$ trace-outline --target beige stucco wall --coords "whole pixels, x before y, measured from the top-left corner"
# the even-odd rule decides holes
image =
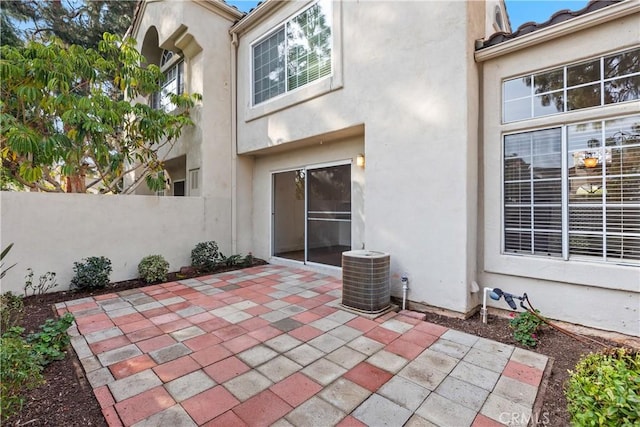
[[[232,253],[232,156],[235,150],[232,139],[232,111],[231,74],[232,48],[229,28],[241,14],[229,12],[224,5],[216,5],[212,2],[172,1],[148,1],[133,34],[141,47],[149,28],[157,29],[160,48],[173,48],[177,45],[183,48],[185,65],[185,91],[203,95],[203,102],[191,111],[192,117],[196,125],[185,130],[168,158],[186,155],[186,167],[184,173],[188,195],[190,186],[188,171],[200,168],[200,191],[196,194],[205,198],[207,228],[211,233],[207,238],[217,241],[224,253]]]
[[[478,105],[471,101],[479,97],[477,69],[473,59],[474,40],[485,35],[483,2],[413,2],[377,1],[334,3],[334,63],[336,70],[334,78],[311,84],[306,88],[255,108],[251,106],[250,89],[251,79],[250,60],[251,44],[302,7],[300,2],[288,3],[253,27],[242,30],[238,52],[238,152],[249,155],[274,146],[286,150],[287,145],[365,124],[364,151],[366,158],[364,177],[364,241],[366,249],[388,251],[392,260],[392,287],[394,294],[400,295],[400,276],[406,273],[410,279],[410,300],[465,312],[473,305],[468,286],[475,277],[475,250],[477,135]],[[268,188],[256,166],[253,200],[254,220],[260,227],[254,230],[254,249],[259,257],[268,255],[269,239],[267,232],[269,200],[256,188]]]
[[[582,110],[501,125],[501,83],[504,79],[584,60],[637,45],[640,38],[640,15],[636,13],[607,23],[592,25],[580,31],[567,31],[567,35],[488,60],[483,63],[484,71],[483,108],[484,114],[482,203],[479,254],[480,286],[499,287],[515,294],[527,293],[536,307],[549,317],[594,327],[640,336],[640,271],[638,267],[571,260],[567,261],[538,257],[506,255],[501,253],[502,202],[501,187],[501,142],[503,133],[531,130],[572,123],[626,115],[640,112],[640,101]],[[561,25],[575,25],[581,21],[577,19]],[[505,308],[502,303],[493,305]]]
[[[163,255],[170,264],[170,272],[190,264],[190,253],[198,242],[207,240],[206,204],[203,198],[183,197],[129,196],[33,193],[29,192],[1,192],[0,197],[0,247],[4,248],[13,241],[14,245],[4,262],[7,266],[17,263],[2,280],[0,286],[2,292],[10,291],[22,293],[27,268],[33,268],[35,278],[49,271],[56,273],[59,285],[54,291],[66,290],[73,275],[73,263],[90,256],[107,256],[112,262],[113,271],[110,277],[113,282],[138,277],[137,265],[144,256],[156,254]]]
[[[504,0],[486,0],[485,3],[485,32],[484,37],[487,38],[497,32],[509,32],[511,30]],[[500,13],[502,20],[503,28],[501,29],[498,22],[496,20],[496,8],[500,9]]]

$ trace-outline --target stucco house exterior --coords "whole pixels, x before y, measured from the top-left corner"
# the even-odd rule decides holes
[[[389,1],[264,1],[247,15],[218,0],[141,2],[130,32],[148,61],[160,65],[166,73],[165,92],[199,92],[204,100],[194,111],[196,126],[183,135],[166,163],[172,182],[166,194],[204,198],[208,229],[225,253],[248,253],[275,263],[300,266],[340,275],[340,253],[354,249],[382,251],[391,254],[391,292],[399,297],[401,276],[409,277],[409,302],[468,316],[479,308],[483,287],[499,287],[515,294],[526,292],[542,313],[557,319],[640,337],[640,1],[598,2],[574,13],[556,14],[548,23],[525,25],[512,34],[503,1],[407,2]],[[172,109],[161,93],[149,100],[159,108]]]

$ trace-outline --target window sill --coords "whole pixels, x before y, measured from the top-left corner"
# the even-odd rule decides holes
[[[343,87],[342,77],[338,74],[331,76],[279,96],[266,101],[256,106],[248,106],[245,110],[245,123],[276,112],[299,104],[337,90]]]
[[[566,261],[562,259],[511,254],[486,255],[484,270],[489,273],[493,273],[575,284],[616,290],[636,292],[640,292],[640,283],[638,279],[640,272],[639,266],[613,264],[613,263],[590,262],[585,260],[572,260]]]

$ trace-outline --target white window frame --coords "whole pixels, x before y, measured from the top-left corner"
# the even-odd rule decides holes
[[[279,97],[284,96],[301,88],[319,81],[329,78],[333,75],[334,51],[334,28],[332,11],[334,7],[333,2],[326,0],[318,0],[307,6],[288,18],[271,31],[252,43],[250,48],[251,62],[251,87],[250,91],[251,97],[251,102],[253,106],[263,104]],[[287,64],[289,48],[287,30],[292,21],[301,15],[307,12],[318,4],[323,4],[323,9],[328,11],[326,18],[328,22],[331,33],[330,39],[331,49],[330,59],[331,63],[331,68],[328,74],[324,75],[292,89],[289,88],[288,63]],[[284,50],[283,54],[284,60],[284,91],[281,93],[256,102],[255,84],[256,82],[254,57],[254,52],[256,47],[282,31],[284,34]]]
[[[572,126],[585,124],[598,123],[602,124],[609,121],[631,118],[640,118],[638,114],[596,118],[585,121],[568,122],[560,125],[554,125],[506,133],[502,136],[501,153],[501,178],[502,188],[500,192],[501,196],[501,254],[508,256],[520,256],[535,257],[545,259],[560,259],[566,261],[583,261],[593,263],[598,263],[635,266],[640,266],[640,260],[622,259],[617,258],[607,259],[607,248],[606,211],[608,207],[615,207],[616,203],[607,203],[605,197],[598,203],[602,208],[602,215],[603,227],[601,232],[595,232],[590,234],[602,236],[602,256],[571,254],[569,245],[571,234],[582,234],[570,231],[570,218],[569,211],[571,207],[580,206],[580,204],[569,200],[569,188],[572,180],[579,180],[575,177],[570,178],[568,174],[569,166],[569,130]],[[506,244],[505,183],[505,141],[508,136],[560,128],[561,148],[561,205],[562,211],[561,220],[562,252],[560,257],[547,256],[531,253],[507,251]],[[605,153],[600,157],[604,157],[603,183],[607,176],[606,169],[607,148],[603,145],[599,150]],[[601,130],[603,144],[605,140],[604,136],[607,129],[602,125]],[[530,229],[535,231],[532,211]],[[535,206],[532,191],[531,196],[531,208]],[[633,203],[628,207],[640,207]]]
[[[604,62],[605,58],[640,49],[640,45],[630,48],[622,49],[602,55],[566,64],[560,67],[556,67],[544,69],[517,76],[504,79],[501,86],[502,90],[502,98],[501,103],[502,109],[501,122],[505,124],[540,118],[587,109],[600,108],[610,105],[638,102],[638,99],[606,104],[604,99],[605,93],[604,87],[606,83],[613,80],[631,77],[636,77],[640,78],[640,70],[629,74],[617,75],[613,77],[605,78],[604,73]],[[568,101],[567,93],[569,90],[599,84],[600,88],[600,104],[589,107],[568,110]],[[599,61],[600,67],[600,78],[591,82],[570,86],[568,86],[567,75],[567,70],[572,67],[583,64]],[[561,94],[563,98],[563,107],[561,111],[537,115],[535,113],[535,98],[552,94]],[[535,93],[535,76],[546,74],[553,72],[562,72],[563,76],[562,87],[560,88],[541,93]],[[527,78],[531,79],[530,89],[528,95],[506,100],[505,85],[511,81],[517,80]],[[510,120],[506,120],[506,108],[507,102],[511,102],[528,99],[530,103],[529,110],[529,116]]]
[[[251,42],[248,47],[247,59],[249,80],[246,87],[245,118],[247,122],[281,110],[334,91],[342,89],[343,85],[342,22],[342,2],[331,2],[331,28],[332,32],[331,65],[331,74],[308,83],[291,91],[286,91],[282,94],[269,99],[259,104],[254,104],[253,78],[254,80],[253,47],[270,36],[292,18],[307,10],[312,4],[307,5],[303,10],[298,10]],[[295,1],[290,5],[298,5]]]
[[[176,109],[176,107],[170,100],[168,93],[174,93],[180,95],[185,92],[185,62],[183,57],[177,53],[171,51],[165,50],[162,54],[161,62],[160,66],[165,78],[161,85],[160,90],[152,95],[152,106],[156,109],[161,109],[167,113]],[[176,77],[169,79],[167,78],[174,72]],[[175,91],[174,88],[171,86],[175,86]],[[168,89],[171,87],[170,92]]]

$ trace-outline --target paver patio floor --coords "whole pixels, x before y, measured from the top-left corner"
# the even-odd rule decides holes
[[[58,313],[73,312],[77,324],[70,329],[73,344],[109,426],[259,426],[263,425],[290,426],[474,426],[527,425],[547,363],[545,356],[425,322],[418,312],[389,313],[374,320],[341,309],[341,280],[305,270],[268,265],[60,303],[56,305]]]

